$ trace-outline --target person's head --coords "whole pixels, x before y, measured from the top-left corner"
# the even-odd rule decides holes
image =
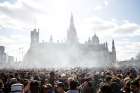
[[[111,83],[111,81],[112,77],[110,76],[106,76],[105,80],[107,83]]]
[[[70,82],[70,90],[76,90],[78,85],[79,84],[75,81],[73,80],[71,81]]]
[[[3,82],[0,78],[0,88],[1,90],[4,86]]]
[[[45,79],[44,84],[48,84],[49,83],[48,79]]]
[[[101,86],[100,89],[99,93],[112,93],[112,90],[110,85],[109,84],[105,84]]]
[[[137,81],[138,79],[139,86],[140,88],[140,76],[138,76]]]
[[[26,86],[28,85],[29,81],[28,79],[24,79],[22,82],[23,85]]]
[[[111,88],[113,93],[120,93],[121,91],[121,87],[119,83],[117,82],[112,82],[111,84]]]
[[[60,82],[57,83],[57,88],[56,89],[58,93],[63,93],[64,91],[64,83]]]
[[[30,86],[31,93],[38,93],[39,89],[39,82],[37,81],[31,81]]]
[[[18,82],[16,78],[11,78],[10,81],[11,81],[11,85],[17,83]]]
[[[45,84],[47,85],[43,85],[43,93],[52,93],[52,91],[53,89],[51,84]]]
[[[126,93],[130,93],[130,81],[128,79],[126,82],[125,80],[124,86],[124,90]]]

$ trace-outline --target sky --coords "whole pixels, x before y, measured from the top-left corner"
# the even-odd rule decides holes
[[[111,50],[111,42],[114,38],[116,47],[117,55],[117,60],[127,60],[131,58],[131,57],[135,57],[140,50],[140,14],[139,10],[140,8],[139,3],[140,5],[140,0],[0,0],[0,45],[4,45],[6,47],[6,51],[9,55],[13,55],[16,59],[21,60],[22,58],[22,51],[25,55],[30,45],[30,31],[34,29],[35,27],[40,29],[40,42],[49,41],[50,36],[52,35],[55,43],[58,40],[66,40],[66,33],[69,26],[70,17],[72,12],[74,18],[75,26],[78,34],[79,42],[84,43],[90,37],[96,33],[99,38],[101,43],[105,42],[107,41]]]

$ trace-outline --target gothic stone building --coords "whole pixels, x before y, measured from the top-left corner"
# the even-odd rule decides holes
[[[50,42],[44,42],[40,43],[39,40],[39,29],[35,29],[32,31],[31,32],[31,42],[30,47],[26,54],[24,58],[24,62],[28,63],[28,65],[41,66],[39,67],[45,66],[43,67],[51,66],[49,67],[57,65],[58,66],[91,66],[89,67],[96,66],[106,66],[116,62],[116,53],[114,41],[113,39],[112,44],[112,51],[109,51],[107,43],[100,43],[99,39],[96,34],[90,39],[84,43],[79,43],[78,40],[76,29],[74,24],[74,20],[72,15],[71,17],[70,21],[70,25],[67,32],[67,40],[64,42],[56,42],[58,43],[53,42],[53,39],[51,35],[50,40]]]

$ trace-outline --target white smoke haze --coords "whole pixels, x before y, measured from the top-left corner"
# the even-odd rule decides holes
[[[30,60],[33,60],[31,61],[26,61],[20,64],[24,66],[22,67],[33,68],[63,68],[80,67],[98,67],[99,65],[100,64],[96,61],[100,58],[95,58],[94,55],[91,53],[85,54],[81,52],[84,52],[77,48],[79,47],[71,46],[71,48],[65,48],[66,45],[64,44],[61,45],[57,44],[59,45],[55,44],[57,45],[50,44],[52,45],[48,45],[47,48],[43,49],[45,48],[40,49],[42,48],[35,49],[35,52],[32,52],[34,53],[26,56],[33,56],[30,58],[35,58]],[[93,58],[93,56],[94,57],[94,61]],[[37,53],[39,54],[36,54]]]

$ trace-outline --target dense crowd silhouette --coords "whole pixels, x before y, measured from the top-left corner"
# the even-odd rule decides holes
[[[108,68],[100,69],[94,68],[90,69],[86,68],[76,68],[64,70],[64,69],[55,70],[37,69],[22,69],[18,70],[10,69],[7,70],[7,69],[0,70],[0,93],[140,93],[140,79],[139,74],[140,76],[140,70],[139,68],[129,67],[125,67],[123,68]]]

